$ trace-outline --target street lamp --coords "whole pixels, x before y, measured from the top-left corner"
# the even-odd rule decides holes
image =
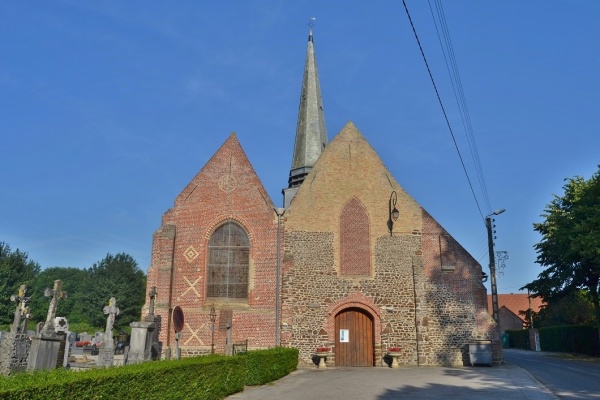
[[[498,299],[496,277],[496,267],[495,262],[493,237],[492,228],[492,222],[491,215],[498,215],[506,211],[505,209],[498,209],[493,212],[485,217],[485,220],[488,236],[489,263],[491,284],[493,317],[496,322],[499,323],[498,306]]]
[[[394,222],[398,219],[399,215],[399,211],[396,207],[397,201],[397,193],[393,190],[390,196],[388,207],[389,205],[389,211],[388,228],[390,232],[390,235],[393,236],[393,226]]]
[[[281,262],[280,257],[281,235],[281,218],[285,212],[285,208],[275,208],[274,210],[277,216],[277,220],[278,224],[277,229],[277,255],[276,278],[276,300],[275,331],[275,346],[278,347],[280,346],[280,317],[281,301],[280,297],[281,275]]]
[[[212,326],[211,327],[211,354],[214,354],[214,338],[216,315],[216,311],[213,304],[213,306],[211,306],[210,314],[209,315]]]

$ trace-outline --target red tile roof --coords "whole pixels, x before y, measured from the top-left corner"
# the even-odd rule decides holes
[[[498,294],[498,307],[500,308],[505,307],[522,319],[525,317],[519,314],[520,311],[526,311],[530,307],[534,312],[538,312],[544,303],[541,298],[531,298],[531,307],[529,304],[529,299],[527,294]],[[492,316],[492,300],[491,295],[488,295],[488,311]]]

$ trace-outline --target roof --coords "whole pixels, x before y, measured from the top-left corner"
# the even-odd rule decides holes
[[[542,299],[538,297],[530,297],[526,294],[498,294],[498,308],[505,307],[516,315],[523,319],[523,316],[518,312],[525,311],[530,307],[534,312],[538,312],[544,303]],[[492,307],[492,299],[491,295],[488,295],[488,311],[491,316],[493,312]],[[528,304],[531,299],[531,306]]]

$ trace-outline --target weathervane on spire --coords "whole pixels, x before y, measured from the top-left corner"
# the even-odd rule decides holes
[[[312,27],[313,27],[315,23],[316,17],[310,17],[309,22],[307,25],[312,29]]]

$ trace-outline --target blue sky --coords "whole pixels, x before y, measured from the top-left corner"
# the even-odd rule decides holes
[[[316,17],[314,35],[329,140],[352,119],[399,183],[443,225],[487,269],[486,229],[470,190],[401,1],[360,2],[282,1],[127,1],[32,1],[0,3],[0,240],[22,250],[43,266],[88,267],[109,253],[128,252],[145,271],[150,263],[152,233],[160,226],[162,213],[234,130],[275,205],[280,205],[290,166],[310,16]],[[532,229],[554,194],[562,193],[563,178],[579,175],[589,178],[600,164],[600,77],[600,1],[508,1],[464,0],[442,2],[472,124],[491,209],[484,203],[428,1],[406,0],[484,214],[501,207],[508,210],[496,218],[496,248],[510,254],[498,283],[499,293],[513,293],[540,273],[533,246],[540,238]]]

